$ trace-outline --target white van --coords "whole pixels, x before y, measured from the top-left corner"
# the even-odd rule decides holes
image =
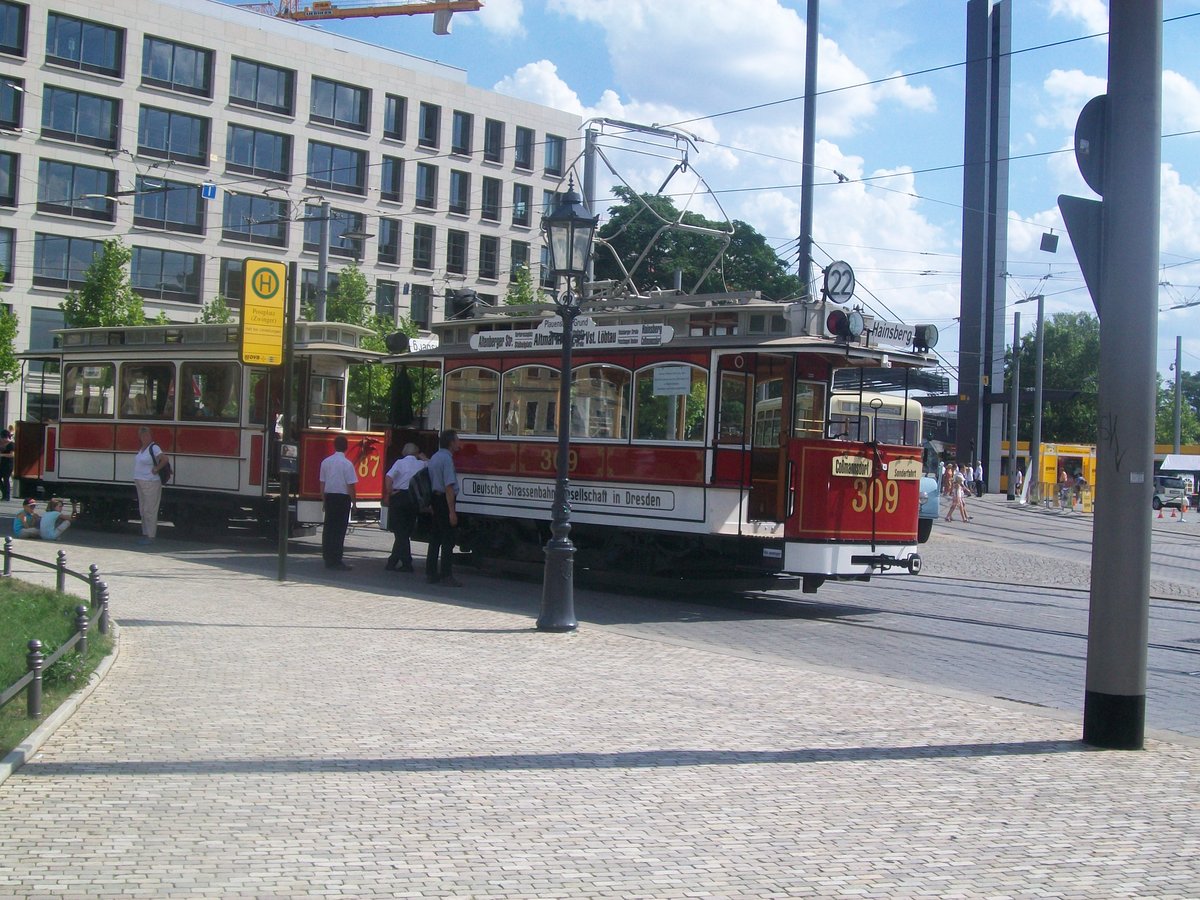
[[[1152,500],[1152,506],[1154,510],[1159,510],[1165,506],[1181,508],[1187,492],[1187,485],[1181,477],[1170,475],[1155,475],[1154,480],[1154,494]]]

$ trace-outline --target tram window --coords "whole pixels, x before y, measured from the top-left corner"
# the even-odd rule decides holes
[[[63,415],[86,417],[112,417],[114,410],[114,366],[110,363],[94,364],[69,364],[64,367],[62,407]]]
[[[575,369],[572,374],[572,410],[571,433],[573,437],[628,440],[631,376],[629,371],[613,365],[586,365]]]
[[[557,410],[560,387],[559,371],[543,366],[523,366],[504,372],[502,401],[503,417],[501,428],[502,435],[512,437],[553,437],[557,432]]]
[[[314,428],[341,428],[345,406],[345,383],[344,378],[312,374],[309,381],[308,415],[307,426]]]
[[[799,438],[821,438],[824,434],[825,399],[825,385],[811,382],[797,382],[795,386],[795,395],[793,407],[793,436]]]
[[[884,443],[914,446],[920,443],[917,433],[917,422],[912,420],[905,422],[898,418],[885,417],[881,414],[876,421],[876,439],[880,442]]]
[[[718,419],[718,442],[724,444],[743,444],[745,439],[747,403],[752,377],[747,373],[726,371],[721,373]]]
[[[652,366],[637,373],[635,381],[636,406],[634,412],[634,438],[641,440],[684,441],[702,441],[705,433],[705,412],[707,396],[707,373],[703,369],[685,364],[669,363]]]
[[[494,436],[497,432],[497,416],[500,380],[497,372],[479,367],[464,367],[447,373],[444,386],[446,428],[453,429],[465,434]]]
[[[149,363],[126,363],[121,366],[121,413],[124,418],[174,419],[175,367],[170,361]]]
[[[181,399],[180,419],[187,420],[237,422],[239,417],[240,366],[235,362],[213,363],[184,362],[181,366],[180,382],[183,387]]]

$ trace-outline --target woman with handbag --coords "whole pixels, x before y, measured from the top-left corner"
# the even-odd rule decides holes
[[[156,537],[158,514],[163,484],[170,478],[171,469],[167,458],[153,439],[149,427],[143,425],[137,430],[141,447],[133,459],[133,479],[137,492],[142,533],[137,543],[143,545],[149,545]]]

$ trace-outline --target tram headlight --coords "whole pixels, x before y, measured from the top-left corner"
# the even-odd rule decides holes
[[[927,352],[937,346],[939,333],[937,328],[934,324],[914,325],[914,350],[918,352]]]

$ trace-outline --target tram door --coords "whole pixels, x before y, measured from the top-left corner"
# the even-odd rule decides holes
[[[792,429],[793,357],[759,353],[754,362],[755,373],[750,450],[750,468],[749,519],[757,521],[784,521],[787,515],[786,475],[788,463],[787,439]]]

